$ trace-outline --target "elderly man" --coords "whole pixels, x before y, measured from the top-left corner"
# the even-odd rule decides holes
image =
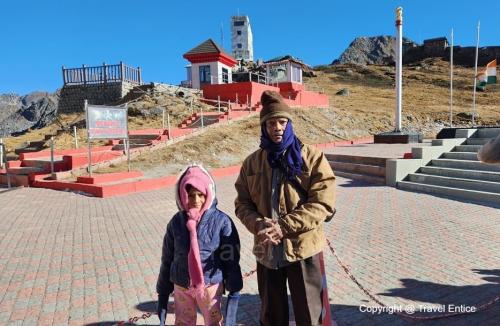
[[[490,139],[485,145],[484,144],[478,153],[478,159],[486,163],[500,163],[500,135],[495,138]]]
[[[254,245],[253,252],[256,257],[258,286],[261,303],[260,325],[288,325],[287,280],[292,302],[296,325],[320,325],[325,317],[322,313],[322,277],[320,261],[325,243],[323,222],[334,214],[335,184],[335,177],[331,168],[323,153],[315,148],[301,143],[293,131],[291,110],[278,93],[271,91],[265,91],[260,98],[263,108],[260,114],[261,133],[260,148],[245,159],[235,185],[237,192],[235,203],[236,215],[254,236]]]

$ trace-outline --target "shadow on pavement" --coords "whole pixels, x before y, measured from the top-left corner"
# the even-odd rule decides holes
[[[362,180],[356,179],[352,179],[344,178],[347,182],[340,184],[337,185],[340,187],[386,187],[386,185],[380,184],[370,183]]]
[[[397,297],[413,301],[420,302],[422,306],[445,305],[445,312],[436,312],[425,311],[416,306],[414,316],[437,316],[452,312],[447,305],[477,307],[500,295],[500,269],[488,270],[474,268],[473,272],[486,276],[481,279],[489,283],[460,286],[428,282],[412,279],[401,279],[403,288],[390,289],[385,293],[379,293],[378,297],[383,296]],[[498,320],[500,313],[500,300],[484,311],[457,316],[432,320],[415,320],[384,312],[378,314],[361,310],[360,306],[374,308],[381,306],[368,300],[368,296],[359,306],[336,304],[330,304],[332,315],[338,326],[351,325],[369,326],[388,325],[404,326],[415,325],[483,325],[490,326],[499,325]],[[242,294],[239,305],[237,321],[239,325],[259,325],[260,298],[256,295]],[[144,313],[156,311],[156,301],[148,301],[137,304],[136,308]],[[85,326],[107,326],[116,325],[117,321],[104,321],[96,323],[88,324]],[[148,320],[148,324],[159,323],[156,315],[152,315]],[[168,310],[168,314],[173,314],[173,303],[171,300]],[[293,310],[290,302],[290,319],[293,320]],[[142,322],[138,324],[128,323],[123,324],[129,326],[143,324]],[[223,299],[223,310],[225,309],[226,295]]]

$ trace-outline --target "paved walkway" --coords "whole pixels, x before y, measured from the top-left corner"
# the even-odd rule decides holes
[[[165,226],[176,210],[173,187],[162,190],[106,199],[98,199],[71,193],[32,188],[0,192],[0,325],[107,325],[153,310],[156,298],[155,285],[159,264],[161,243]],[[415,193],[338,178],[337,214],[334,221],[327,225],[328,236],[340,257],[360,282],[390,307],[411,306],[428,308],[432,305],[472,306],[484,303],[500,293],[500,208],[491,207]],[[338,325],[414,325],[413,321],[385,313],[379,315],[359,311],[377,307],[343,272],[331,253],[326,251],[326,259],[332,314]],[[238,315],[238,321],[245,325],[258,325],[259,304],[255,275],[246,279]],[[500,302],[485,312],[418,324],[441,325],[498,325]],[[234,177],[217,179],[220,208],[233,215]],[[242,240],[242,270],[248,271],[256,267],[251,250],[251,237],[240,223],[236,221]],[[159,324],[155,316],[140,324]]]

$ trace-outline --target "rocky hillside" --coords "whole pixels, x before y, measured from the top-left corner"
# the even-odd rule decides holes
[[[357,37],[342,54],[339,58],[333,61],[332,64],[346,64],[369,65],[373,64],[380,65],[392,65],[395,61],[395,53],[394,48],[395,38],[392,36],[377,36],[373,37]],[[412,47],[417,47],[416,43],[408,39],[404,38],[405,48]]]
[[[395,38],[392,36],[375,36],[373,37],[359,37],[355,39],[341,55],[340,57],[332,62],[333,65],[344,64],[367,65],[394,65],[395,59],[395,52],[394,48]],[[416,64],[427,59],[434,58],[449,61],[450,57],[450,47],[435,47],[418,44],[407,38],[403,37],[403,64]],[[454,45],[454,64],[467,67],[474,67],[476,50],[475,46],[469,46],[463,47],[459,45]],[[479,48],[478,65],[480,67],[485,65],[496,58],[500,59],[500,46],[487,46]]]
[[[58,95],[44,92],[34,92],[24,96],[20,96],[11,94],[4,95],[0,95],[0,137],[4,137],[9,135],[22,133],[30,129],[37,129],[42,128],[52,123],[57,118],[57,113]]]

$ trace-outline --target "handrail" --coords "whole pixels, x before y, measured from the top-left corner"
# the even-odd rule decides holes
[[[118,82],[122,82],[124,81],[140,85],[142,84],[141,69],[140,67],[135,68],[127,66],[120,62],[119,64],[111,65],[106,65],[104,62],[102,66],[87,67],[83,64],[81,68],[68,68],[62,67],[63,81],[64,85],[77,85],[98,84]]]

